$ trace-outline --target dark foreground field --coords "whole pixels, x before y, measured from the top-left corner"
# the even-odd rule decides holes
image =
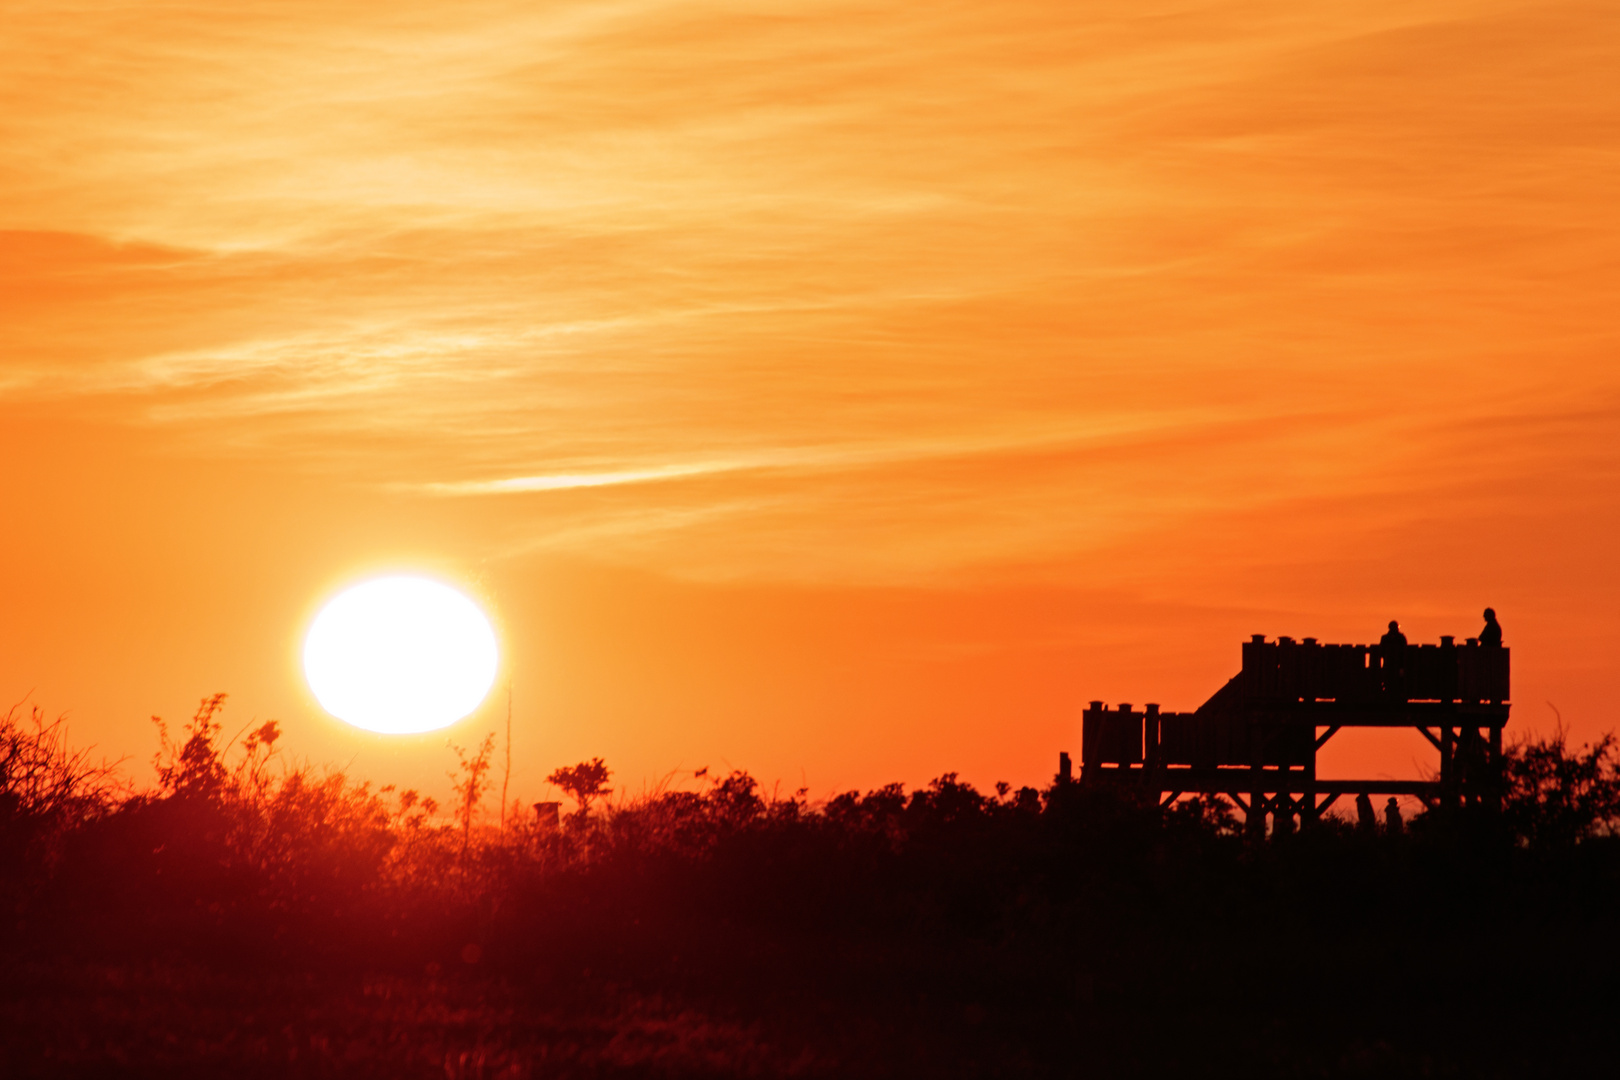
[[[916,792],[893,787],[810,806],[801,798],[763,799],[746,775],[563,817],[555,828],[528,815],[502,830],[475,820],[481,773],[463,770],[462,806],[443,815],[410,795],[276,767],[271,727],[226,759],[209,709],[165,753],[156,790],[120,793],[42,727],[14,720],[4,731],[0,839],[6,923],[0,974],[0,1076],[728,1077],[733,1076],[1570,1076],[1615,1069],[1620,845],[1611,838],[1620,787],[1607,745],[1574,752],[1555,739],[1515,750],[1505,813],[1476,820],[1427,815],[1399,834],[1333,822],[1306,833],[1246,844],[1220,803],[1184,803],[1169,812],[1069,785],[983,795],[947,776]]]

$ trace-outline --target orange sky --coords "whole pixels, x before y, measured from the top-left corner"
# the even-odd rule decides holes
[[[1620,199],[1620,14],[1612,5],[1543,3],[762,2],[55,4],[0,0],[0,560],[0,695],[70,712],[78,738],[144,764],[155,746],[147,715],[181,719],[206,692],[231,692],[227,726],[278,716],[300,756],[444,789],[445,734],[391,740],[346,730],[314,709],[293,662],[300,632],[323,594],[379,567],[426,569],[468,586],[499,620],[515,702],[514,794],[538,799],[550,767],[601,754],[632,789],[678,768],[734,766],[817,793],[957,770],[977,782],[1044,782],[1090,697],[1193,708],[1237,668],[1239,642],[1254,632],[1369,642],[1396,616],[1415,640],[1476,633],[1480,607],[1496,605],[1515,653],[1515,728],[1550,728],[1553,702],[1579,738],[1614,727],[1620,686]],[[1411,775],[1425,744],[1417,735],[1335,747],[1329,770]],[[499,701],[448,733],[465,746],[503,715]]]

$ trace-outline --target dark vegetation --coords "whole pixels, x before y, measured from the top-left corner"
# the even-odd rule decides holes
[[[1513,748],[1503,813],[1470,819],[1421,814],[1398,835],[1337,820],[1265,843],[1244,842],[1230,805],[1211,796],[1161,811],[1122,792],[1061,785],[980,793],[950,773],[915,791],[895,785],[813,804],[803,793],[768,795],[744,772],[699,780],[701,789],[610,800],[608,768],[599,758],[552,774],[576,808],[554,820],[508,810],[499,828],[480,817],[492,744],[459,753],[454,806],[283,762],[274,722],[224,741],[215,696],[174,739],[161,725],[156,787],[138,792],[67,744],[61,725],[13,710],[0,728],[0,1075],[11,1076],[679,1077],[696,1076],[1560,1076],[1612,1069],[1620,875],[1620,775],[1613,741],[1572,749],[1560,735]]]

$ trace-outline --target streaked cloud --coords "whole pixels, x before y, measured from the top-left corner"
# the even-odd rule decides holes
[[[1620,220],[1614,205],[1620,31],[1611,15],[1582,6],[1447,1],[1411,4],[952,4],[502,3],[247,4],[212,10],[111,3],[73,10],[14,5],[0,62],[0,237],[7,340],[0,390],[11,401],[94,401],[184,455],[233,455],[409,497],[548,495],[504,500],[491,551],[580,548],[673,573],[859,577],[1061,563],[1063,554],[1134,543],[1174,546],[1226,513],[1466,486],[1462,431],[1497,420],[1558,415],[1620,386],[1610,305]],[[1469,449],[1500,469],[1526,452],[1511,441]],[[1359,516],[1319,528],[1374,529]],[[1063,574],[1102,573],[1078,559]]]
[[[433,494],[448,495],[482,495],[539,492],[639,484],[732,472],[749,467],[740,463],[718,462],[688,465],[676,465],[645,469],[609,472],[511,477],[493,480],[424,484],[421,489]]]

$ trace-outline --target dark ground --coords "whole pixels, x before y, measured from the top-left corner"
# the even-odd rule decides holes
[[[1162,813],[1122,795],[1063,786],[985,796],[947,776],[912,793],[893,787],[820,805],[761,799],[751,779],[734,774],[702,793],[664,795],[568,818],[558,826],[479,830],[422,813],[420,804],[329,777],[226,769],[212,742],[191,740],[158,791],[52,803],[13,782],[0,808],[0,880],[7,917],[0,960],[0,1076],[9,1077],[1047,1077],[1051,1076],[1516,1077],[1612,1074],[1617,1068],[1620,992],[1620,782],[1609,750],[1518,749],[1501,815],[1426,815],[1400,834],[1330,821],[1306,834],[1246,841],[1214,800]]]
[[[679,883],[662,876],[628,898],[537,898],[525,912],[454,921],[469,932],[409,946],[412,957],[293,947],[239,962],[195,948],[27,949],[0,974],[0,1056],[6,1076],[213,1076],[567,1077],[1232,1075],[1525,1077],[1607,1072],[1615,1064],[1620,853],[1605,842],[1547,863],[1520,853],[1495,866],[1442,866],[1422,844],[1374,842],[1348,854],[1357,867],[1328,873],[1315,860],[1345,858],[1346,851],[1308,852],[1306,839],[1287,852],[1242,853],[1189,876],[1163,866],[1067,906],[1025,902],[1021,915],[984,922],[950,911],[830,911],[818,923],[789,899],[778,922],[756,894],[726,903],[702,887],[691,906],[670,900]]]

